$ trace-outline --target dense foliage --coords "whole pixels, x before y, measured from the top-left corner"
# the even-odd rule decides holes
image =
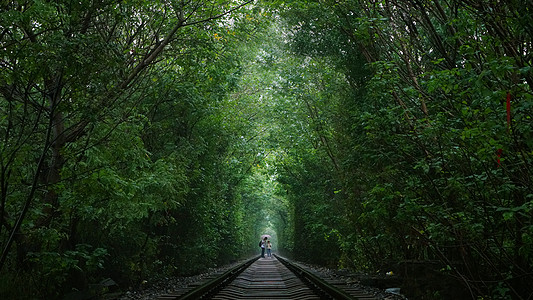
[[[0,140],[0,205],[1,227],[0,293],[7,298],[55,298],[111,277],[121,288],[136,287],[141,281],[158,276],[190,274],[249,255],[265,223],[257,207],[252,207],[258,184],[245,180],[253,165],[261,165],[262,158],[256,156],[255,144],[239,142],[254,135],[254,124],[234,115],[237,105],[231,105],[238,97],[233,94],[241,78],[240,46],[263,26],[258,21],[264,16],[245,1],[192,1],[171,3],[167,1],[61,1],[11,1],[1,3],[0,22]]]
[[[279,67],[282,88],[281,97],[290,102],[301,125],[296,129],[301,143],[291,145],[277,163],[278,175],[286,190],[292,207],[294,253],[310,261],[323,263],[332,262],[341,267],[399,272],[414,277],[413,266],[420,265],[457,279],[453,286],[462,285],[465,289],[461,297],[494,297],[528,299],[532,293],[533,239],[532,130],[532,5],[526,1],[327,1],[277,1],[286,27],[284,44],[296,56]],[[431,286],[433,297],[425,292],[414,297],[452,298],[445,286]],[[291,144],[288,134],[283,138]]]
[[[412,278],[439,279],[409,291],[412,298],[528,299],[533,293],[533,187],[532,84],[533,8],[530,1],[270,0],[253,3],[241,0],[175,1],[3,1],[0,10],[0,295],[21,298],[59,298],[111,277],[123,290],[159,276],[192,274],[254,253],[258,235],[271,233],[276,250],[308,262],[381,274],[391,270],[405,278],[407,288]]]

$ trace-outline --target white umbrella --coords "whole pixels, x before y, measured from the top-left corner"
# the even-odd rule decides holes
[[[264,239],[266,237],[267,238],[271,238],[271,236],[267,234],[265,234],[261,236],[261,239]]]

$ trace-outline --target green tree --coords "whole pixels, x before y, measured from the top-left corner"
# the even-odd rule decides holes
[[[531,5],[522,1],[499,5],[491,1],[428,2],[424,1],[342,1],[285,1],[279,11],[285,23],[285,32],[290,48],[303,62],[298,69],[282,74],[289,81],[283,92],[293,91],[295,110],[307,111],[295,119],[312,126],[302,130],[317,146],[315,152],[296,151],[295,158],[288,159],[294,179],[317,168],[309,162],[328,156],[331,166],[306,179],[312,186],[309,191],[325,180],[338,180],[334,186],[318,188],[325,195],[332,190],[341,199],[343,216],[333,227],[342,250],[340,264],[380,269],[382,262],[410,260],[440,260],[444,269],[461,281],[472,297],[490,295],[525,297],[531,292],[526,283],[530,266],[530,193],[531,135],[525,128],[530,127],[531,115],[523,109],[531,104],[530,51],[525,45],[531,41],[529,21]],[[310,199],[299,198],[300,190],[292,200],[294,218],[308,219],[310,211],[304,209],[316,202],[330,210],[336,205],[332,198],[315,195]],[[307,220],[295,224],[295,237],[310,227],[324,223]],[[343,74],[328,77],[328,69]],[[287,180],[289,190],[299,185]],[[335,83],[330,93],[326,93],[328,84]],[[319,65],[320,72],[313,71],[315,65]],[[510,109],[505,108],[509,97]]]
[[[216,137],[208,142],[201,141],[208,130],[219,125],[216,119],[206,122],[191,149],[184,143],[172,153],[159,151],[146,136],[146,125],[153,121],[151,113],[176,78],[186,77],[169,97],[188,95],[180,105],[195,98],[204,104],[194,103],[205,107],[212,106],[231,90],[230,73],[220,72],[222,67],[215,66],[226,50],[218,38],[223,31],[231,39],[230,29],[242,30],[252,27],[254,23],[240,24],[246,21],[246,14],[236,12],[250,2],[217,1],[200,3],[131,1],[118,5],[112,2],[94,3],[90,1],[53,3],[33,1],[27,3],[9,2],[2,5],[0,31],[2,71],[0,82],[2,149],[0,159],[1,201],[0,205],[2,246],[0,265],[7,291],[25,278],[11,272],[16,269],[35,274],[33,289],[27,292],[46,297],[55,297],[71,287],[83,288],[87,281],[99,280],[98,269],[111,261],[115,266],[106,265],[108,274],[124,272],[128,264],[134,280],[144,275],[148,264],[157,262],[158,243],[164,243],[166,236],[157,235],[154,230],[159,224],[172,221],[171,211],[182,208],[191,189],[204,189],[204,185],[193,185],[201,176],[202,167],[192,160],[201,158],[194,151],[216,151]],[[194,118],[205,118],[206,108],[198,115],[193,111],[180,111],[185,126],[194,126]],[[200,96],[194,91],[202,82],[211,80],[216,83],[200,87]],[[173,76],[161,78],[162,72],[172,72]],[[217,198],[230,195],[222,191]],[[221,177],[218,186],[229,178]],[[204,196],[210,196],[216,186]],[[189,150],[180,154],[180,148]],[[214,176],[214,169],[207,176]]]

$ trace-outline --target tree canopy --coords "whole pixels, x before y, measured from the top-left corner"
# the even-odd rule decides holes
[[[57,299],[110,277],[123,289],[158,276],[189,275],[254,254],[259,236],[271,233],[277,251],[309,263],[368,272],[393,271],[403,276],[412,296],[419,299],[471,298],[476,299],[527,299],[532,295],[533,239],[533,202],[532,69],[533,5],[528,1],[319,0],[99,1],[7,1],[0,5],[0,291],[6,297]],[[420,276],[448,279],[413,288],[410,279]],[[451,292],[447,283],[463,287]]]

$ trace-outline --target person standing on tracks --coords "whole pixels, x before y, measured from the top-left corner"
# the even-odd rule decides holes
[[[265,258],[265,249],[266,247],[267,237],[264,237],[260,242],[259,244],[261,248],[261,257]]]
[[[267,257],[271,257],[271,253],[272,245],[270,241],[271,240],[268,240],[266,246],[267,253]]]

